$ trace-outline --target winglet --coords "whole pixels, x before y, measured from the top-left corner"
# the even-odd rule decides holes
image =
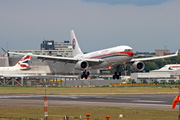
[[[1,47],[2,50],[6,53],[8,52],[3,48]]]
[[[178,56],[178,54],[179,50],[177,50],[175,54]]]

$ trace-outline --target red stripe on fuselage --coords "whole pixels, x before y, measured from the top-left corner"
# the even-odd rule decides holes
[[[134,52],[132,51],[126,51],[122,52],[116,52],[108,54],[101,55],[92,57],[89,59],[99,58],[108,56],[113,55],[123,54],[126,55],[134,57],[132,56],[134,56]]]
[[[180,66],[171,66],[168,68],[180,68]]]

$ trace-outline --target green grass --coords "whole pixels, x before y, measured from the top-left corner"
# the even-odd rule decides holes
[[[86,114],[90,114],[90,120],[106,120],[106,116],[110,116],[110,120],[172,120],[177,119],[178,115],[178,111],[167,111],[157,110],[137,109],[129,109],[110,107],[48,107],[48,119],[51,120],[63,120],[63,117],[67,115],[70,119],[68,120],[78,120],[78,119],[81,114],[82,120],[86,120]],[[42,107],[0,107],[0,118],[19,119],[24,119],[39,120],[44,117],[44,108]],[[123,118],[119,118],[119,114],[123,114]]]
[[[46,88],[47,94],[65,95],[109,95],[126,94],[178,94],[178,88],[167,86],[148,86],[144,87],[140,86],[122,86],[120,87],[84,87],[80,88],[70,87],[0,87],[0,94],[44,94]]]

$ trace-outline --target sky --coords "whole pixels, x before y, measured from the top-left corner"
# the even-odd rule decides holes
[[[127,45],[133,48],[134,51],[145,52],[155,52],[156,49],[168,49],[173,52],[180,48],[179,44],[180,34],[180,0],[0,0],[0,47],[10,50],[39,50],[41,42],[46,39],[61,42],[68,40],[70,41],[70,30],[74,30],[79,44],[83,52],[89,52],[97,50],[104,49],[121,45]],[[1,49],[0,53],[4,53]]]

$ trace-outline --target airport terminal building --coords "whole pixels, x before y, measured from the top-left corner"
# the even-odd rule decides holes
[[[44,40],[40,45],[40,50],[9,50],[10,52],[25,53],[30,53],[40,55],[51,55],[55,56],[68,57],[73,57],[72,50],[72,45],[69,41],[59,42],[54,42],[54,40]],[[20,56],[18,55],[9,54],[10,58],[12,56]]]

